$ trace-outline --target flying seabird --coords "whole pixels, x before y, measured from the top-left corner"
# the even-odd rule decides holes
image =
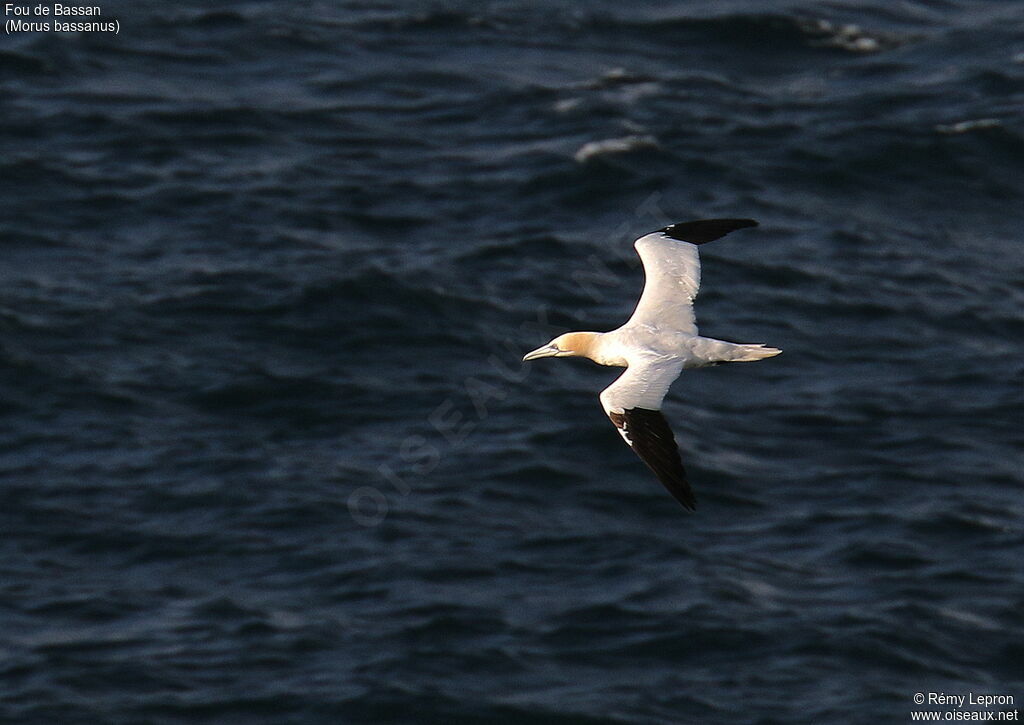
[[[692,304],[700,285],[700,264],[697,246],[720,238],[735,230],[758,225],[752,219],[711,219],[674,224],[641,237],[633,244],[644,266],[646,280],[642,295],[629,321],[611,332],[569,332],[524,356],[524,362],[544,357],[585,357],[599,364],[627,368],[623,374],[600,394],[601,405],[623,438],[681,505],[690,510],[695,510],[695,498],[687,478],[673,433],[659,408],[669,388],[682,370],[733,362],[754,361],[778,355],[782,350],[759,344],[740,344],[699,336]]]

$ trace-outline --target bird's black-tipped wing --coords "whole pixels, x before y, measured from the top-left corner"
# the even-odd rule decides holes
[[[643,461],[654,473],[670,493],[685,508],[692,511],[696,508],[696,500],[687,478],[681,459],[674,435],[663,414],[659,411],[640,408],[626,409],[621,413],[612,411],[607,414],[624,439]]]
[[[630,322],[697,335],[697,327],[692,304],[700,286],[700,262],[697,246],[721,237],[733,230],[758,225],[755,221],[748,219],[709,219],[675,224],[637,239],[634,246],[643,263],[645,272],[645,285]]]
[[[735,230],[759,225],[756,221],[751,219],[709,219],[673,224],[658,231],[673,239],[699,245],[718,239]]]

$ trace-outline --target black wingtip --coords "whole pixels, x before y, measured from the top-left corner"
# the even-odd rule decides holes
[[[659,231],[669,237],[677,240],[699,245],[718,239],[737,229],[758,226],[758,222],[752,219],[708,219],[674,224],[664,228]]]
[[[696,499],[691,495],[686,498],[672,494],[673,496],[678,503],[687,511],[692,513],[696,511]]]
[[[696,499],[687,478],[673,433],[662,413],[658,411],[639,408],[627,409],[621,414],[609,413],[617,427],[621,427],[634,451],[651,470],[674,498],[688,511],[696,511]]]

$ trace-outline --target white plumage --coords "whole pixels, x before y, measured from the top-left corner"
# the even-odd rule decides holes
[[[544,357],[582,356],[604,365],[627,367],[626,371],[600,394],[601,405],[622,436],[676,498],[690,510],[696,504],[671,431],[659,409],[666,393],[682,370],[730,362],[754,361],[779,354],[780,350],[759,344],[738,344],[699,336],[693,306],[700,284],[700,263],[697,245],[715,240],[736,229],[757,225],[749,219],[714,219],[677,224],[637,239],[634,245],[643,263],[646,277],[644,290],[631,318],[619,328],[608,333],[588,332],[568,333],[527,354],[523,361]]]

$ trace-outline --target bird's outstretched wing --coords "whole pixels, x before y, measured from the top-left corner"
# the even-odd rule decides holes
[[[737,229],[756,226],[758,222],[748,219],[712,219],[675,224],[635,240],[634,246],[643,263],[646,278],[643,293],[628,323],[654,326],[695,335],[697,330],[692,303],[700,286],[700,263],[697,246],[715,240]]]
[[[633,364],[611,385],[600,394],[603,408],[626,442],[655,474],[666,488],[681,505],[690,510],[695,510],[695,498],[687,478],[673,433],[660,410],[661,403],[669,387],[679,374],[683,365],[679,362],[661,362],[654,360]]]

